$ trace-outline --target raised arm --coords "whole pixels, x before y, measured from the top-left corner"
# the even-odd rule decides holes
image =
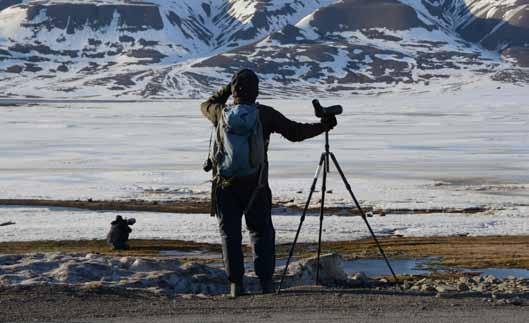
[[[298,123],[287,118],[275,109],[266,106],[262,111],[266,120],[266,124],[270,125],[271,132],[278,133],[290,141],[297,142],[317,136],[324,132],[327,129],[332,129],[336,124],[331,124],[319,122],[320,123]]]
[[[210,120],[213,124],[217,124],[217,116],[219,115],[219,111],[225,107],[227,101],[231,95],[231,85],[227,85],[223,87],[206,101],[201,104],[201,110],[203,115]]]

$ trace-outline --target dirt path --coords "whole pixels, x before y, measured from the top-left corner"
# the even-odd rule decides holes
[[[82,290],[58,286],[44,286],[0,288],[0,321],[21,322],[25,321],[54,322],[74,321],[79,322],[277,322],[460,322],[526,322],[529,315],[529,306],[501,305],[485,302],[480,298],[452,299],[437,298],[423,294],[386,292],[366,289],[362,290],[307,290],[280,294],[247,296],[232,300],[221,297],[207,298],[180,298],[173,299],[142,292],[134,292],[115,289]]]

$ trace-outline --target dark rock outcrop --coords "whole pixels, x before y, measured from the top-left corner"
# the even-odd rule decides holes
[[[507,61],[511,61],[517,65],[521,67],[529,68],[529,47],[510,47],[502,51],[502,57]]]
[[[483,0],[475,0],[470,2],[462,0],[440,0],[436,1],[426,0],[422,0],[423,4],[427,7],[430,13],[454,29],[466,40],[474,43],[478,43],[490,50],[500,50],[511,47],[522,47],[529,43],[529,0],[506,1],[503,3],[495,1]]]
[[[426,29],[430,28],[419,19],[416,12],[413,8],[403,4],[396,0],[345,0],[336,4],[325,7],[319,10],[314,14],[314,18],[310,25],[315,27],[320,35],[324,35],[335,32],[341,32],[345,30],[357,30],[373,28],[386,28],[392,30],[407,30],[412,28],[421,27]]]
[[[77,31],[81,30],[86,27],[96,30],[109,26],[114,19],[116,14],[119,15],[119,26],[122,31],[134,32],[152,29],[155,30],[161,30],[164,26],[158,7],[154,5],[145,3],[137,4],[132,3],[128,4],[86,3],[37,3],[27,3],[27,20],[30,22],[26,25],[36,31],[41,28],[46,28],[50,30],[54,28],[63,29],[69,34],[73,34]],[[45,12],[47,19],[42,22],[31,22],[43,12]]]

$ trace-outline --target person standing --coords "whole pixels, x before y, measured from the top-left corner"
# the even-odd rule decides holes
[[[273,108],[256,102],[259,92],[259,78],[252,70],[244,69],[236,73],[229,84],[223,87],[206,101],[201,104],[201,112],[215,127],[206,170],[213,169],[212,206],[212,214],[217,216],[222,243],[224,263],[230,284],[230,296],[235,297],[245,293],[243,284],[244,268],[241,227],[243,214],[250,235],[254,259],[254,268],[264,294],[274,292],[273,276],[275,269],[275,232],[271,217],[272,195],[268,183],[268,160],[267,153],[271,134],[278,133],[290,141],[297,142],[314,137],[334,128],[337,124],[335,116],[323,119],[316,123],[300,123],[290,120]],[[233,104],[227,105],[229,97],[233,96]],[[258,162],[252,164],[253,159]]]

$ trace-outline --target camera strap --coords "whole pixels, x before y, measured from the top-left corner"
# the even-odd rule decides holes
[[[212,140],[214,132],[214,130],[217,128],[213,125],[210,132],[209,144],[208,153],[208,159],[211,159]]]

